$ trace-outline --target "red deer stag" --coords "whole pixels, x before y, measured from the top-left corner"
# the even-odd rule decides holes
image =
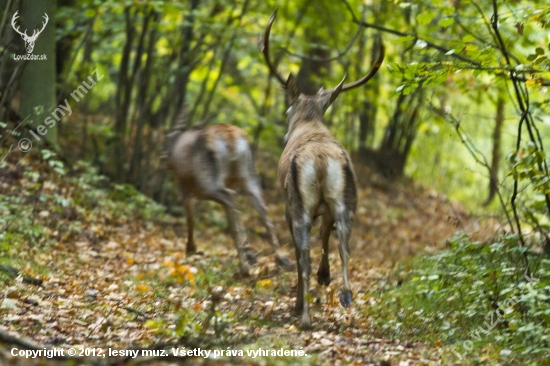
[[[279,162],[278,170],[279,180],[284,189],[286,204],[286,219],[295,246],[298,275],[298,286],[296,312],[302,312],[300,327],[303,329],[311,327],[311,321],[308,298],[311,268],[310,249],[310,228],[315,217],[322,216],[321,234],[323,254],[317,275],[318,283],[322,285],[329,285],[330,279],[328,244],[332,226],[336,224],[343,275],[343,288],[340,295],[340,302],[345,308],[352,304],[352,293],[350,287],[348,273],[348,264],[350,253],[349,241],[357,199],[356,178],[350,157],[345,149],[331,134],[323,122],[323,114],[340,93],[362,85],[375,75],[384,59],[384,45],[380,44],[380,53],[371,71],[361,79],[348,84],[344,84],[345,77],[336,88],[329,90],[320,89],[316,95],[304,95],[299,90],[295,78],[291,73],[286,81],[278,74],[269,57],[269,38],[271,27],[277,15],[276,10],[268,21],[260,47],[270,71],[278,80],[285,90],[289,107],[287,113],[288,132],[285,137],[286,144]]]
[[[246,261],[247,254],[242,246],[247,238],[239,219],[239,213],[235,203],[235,191],[227,187],[241,186],[251,196],[255,209],[259,212],[262,220],[267,230],[270,245],[275,251],[277,264],[287,268],[291,263],[288,259],[281,254],[278,240],[275,234],[273,225],[268,216],[266,207],[262,197],[260,182],[254,167],[251,150],[247,139],[246,132],[235,126],[227,124],[218,124],[205,127],[201,126],[188,128],[185,116],[179,127],[167,135],[167,152],[165,152],[169,168],[174,171],[177,183],[183,196],[184,207],[187,213],[188,239],[186,250],[186,254],[191,254],[197,251],[193,236],[194,226],[192,199],[209,200],[219,203],[224,206],[231,234],[236,246],[240,263],[240,270],[243,275],[248,275],[248,267]]]

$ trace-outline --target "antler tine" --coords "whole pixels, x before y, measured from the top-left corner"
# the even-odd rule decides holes
[[[22,36],[26,35],[26,29],[24,33],[19,30],[19,26],[16,25],[16,20],[19,16],[18,15],[18,11],[16,11],[16,12],[12,18],[12,27],[16,32]]]
[[[362,85],[371,79],[376,74],[380,67],[385,57],[385,48],[383,43],[380,39],[380,46],[379,55],[371,70],[362,78],[354,82],[343,85],[341,92],[349,90]]]
[[[278,9],[270,17],[264,33],[262,38],[262,42],[260,44],[260,49],[264,56],[266,62],[271,74],[275,76],[283,87],[286,87],[287,83],[282,76],[278,74],[275,67],[271,64],[269,56],[269,37],[272,25],[277,15]]]

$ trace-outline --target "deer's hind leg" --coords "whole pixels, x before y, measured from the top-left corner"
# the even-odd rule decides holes
[[[242,275],[248,275],[248,268],[245,253],[243,247],[246,240],[246,235],[239,219],[240,215],[235,200],[235,192],[225,186],[225,180],[228,175],[227,167],[222,167],[218,160],[213,152],[209,151],[206,157],[204,157],[205,167],[198,178],[200,180],[199,185],[202,191],[201,198],[207,200],[211,200],[224,206],[229,229],[237,250],[240,263],[240,269]]]
[[[248,271],[249,269],[247,264],[245,252],[243,247],[246,240],[246,235],[240,221],[240,214],[236,206],[234,198],[234,191],[227,188],[218,188],[218,189],[205,194],[205,198],[214,201],[223,205],[225,210],[226,216],[229,226],[229,228],[237,250],[240,263],[240,270],[242,275],[248,275]]]
[[[302,309],[302,316],[300,326],[303,329],[307,329],[311,327],[312,321],[311,323],[309,296],[309,290],[311,269],[310,246],[310,235],[311,223],[305,217],[299,219],[293,218],[291,228],[295,245],[298,268],[298,288],[296,309]]]
[[[184,206],[186,211],[187,219],[188,239],[186,247],[186,255],[188,256],[195,253],[197,249],[194,240],[194,215],[192,201],[190,198],[186,197],[184,200]]]
[[[343,286],[340,297],[341,306],[348,307],[352,304],[352,292],[350,286],[349,280],[348,267],[350,252],[349,238],[351,233],[352,221],[348,214],[344,211],[336,215],[336,227],[339,243],[339,252],[342,264]]]
[[[278,241],[273,224],[269,217],[265,203],[262,197],[262,193],[260,187],[260,181],[254,176],[245,181],[245,188],[247,192],[251,197],[254,206],[260,215],[263,223],[266,228],[269,243],[275,252],[276,263],[281,266],[287,268],[291,266],[292,262],[285,256],[281,253],[279,241]]]
[[[327,286],[331,283],[330,275],[329,254],[329,242],[330,236],[334,222],[334,218],[330,212],[326,212],[322,217],[323,219],[320,230],[321,234],[322,246],[322,254],[321,263],[317,273],[317,279],[319,284]]]
[[[204,150],[201,155],[197,156],[195,162],[200,169],[195,176],[195,185],[200,188],[200,198],[206,200],[211,200],[224,206],[225,211],[231,235],[238,253],[241,274],[248,275],[248,268],[245,253],[243,247],[246,240],[245,232],[240,221],[240,215],[235,202],[235,192],[225,186],[225,181],[230,174],[226,159],[227,155],[227,147],[221,143],[216,151],[209,149]]]

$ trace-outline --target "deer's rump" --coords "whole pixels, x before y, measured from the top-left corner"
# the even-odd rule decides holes
[[[288,166],[287,171],[280,172],[287,199],[294,202],[296,209],[304,210],[312,218],[326,213],[328,208],[333,212],[336,208],[354,212],[357,199],[355,174],[349,156],[343,147],[331,136],[324,138],[309,140],[293,148],[294,153],[288,156],[288,164],[280,164],[280,168]],[[284,152],[281,161],[286,157]]]

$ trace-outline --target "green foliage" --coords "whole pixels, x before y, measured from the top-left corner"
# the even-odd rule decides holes
[[[98,174],[96,169],[89,164],[81,162],[76,165],[76,171],[72,174],[66,173],[62,162],[55,160],[55,154],[48,150],[42,150],[42,156],[50,170],[45,172],[30,170],[24,171],[24,178],[19,185],[8,186],[9,193],[0,195],[0,251],[4,253],[16,249],[20,244],[49,245],[62,238],[80,234],[83,230],[95,225],[110,222],[124,223],[133,220],[144,220],[147,225],[153,218],[158,219],[164,214],[164,207],[154,202],[129,185],[111,185],[107,178]],[[68,186],[74,187],[69,190],[61,188]]]
[[[147,197],[135,189],[135,187],[125,184],[111,184],[106,177],[98,174],[97,169],[90,164],[80,161],[77,165],[78,174],[71,178],[70,182],[79,188],[73,194],[73,202],[81,209],[83,213],[99,220],[126,222],[132,219],[144,219],[146,222],[155,218],[159,218],[164,212],[165,208]]]
[[[529,142],[528,141],[526,149],[522,149],[521,151],[512,153],[507,156],[511,166],[511,169],[509,174],[520,181],[528,181],[532,186],[535,191],[545,194],[550,193],[550,179],[547,174],[542,168],[543,164],[545,161],[545,152],[537,149],[533,143]]]
[[[507,66],[490,31],[491,2],[458,2],[421,0],[372,2],[348,1],[349,8],[343,3],[297,1],[293,2],[270,1],[246,5],[245,1],[200,1],[194,9],[191,1],[106,1],[82,0],[75,6],[61,6],[58,10],[58,37],[72,44],[66,62],[75,62],[63,74],[63,91],[69,93],[97,67],[104,77],[75,109],[93,117],[83,126],[68,126],[60,143],[70,146],[81,142],[81,127],[92,142],[86,142],[81,156],[100,164],[105,174],[133,184],[157,199],[172,188],[153,186],[169,179],[155,177],[166,173],[155,158],[162,143],[163,129],[171,126],[174,114],[181,106],[175,104],[183,90],[193,125],[212,113],[210,123],[232,123],[245,129],[258,148],[258,154],[273,156],[280,153],[282,136],[286,133],[284,95],[268,72],[257,46],[257,40],[274,8],[280,11],[271,33],[271,56],[284,78],[290,71],[296,75],[316,46],[333,60],[322,65],[321,72],[310,75],[312,84],[333,88],[346,73],[348,81],[359,79],[371,66],[373,39],[380,34],[386,46],[386,58],[376,78],[365,87],[341,95],[327,113],[330,130],[351,152],[363,145],[375,150],[390,126],[395,107],[394,95],[410,93],[420,87],[427,89],[421,107],[442,103],[458,116],[464,115],[463,125],[481,151],[488,157],[491,148],[492,104],[496,94],[505,88],[505,80],[512,70],[525,79],[532,94],[532,103],[540,103],[540,119],[546,120],[544,83],[548,76],[548,8],[538,2],[524,0],[500,4],[499,24],[508,48],[514,52],[519,65]],[[479,186],[487,183],[487,173],[477,167],[449,130],[441,126],[441,117],[422,111],[418,130],[407,161],[407,174],[456,198],[471,202],[472,207],[484,199]],[[122,157],[114,156],[111,144],[117,139],[113,110],[118,110],[117,101],[127,92],[120,90],[124,47],[128,37],[125,10],[129,8],[133,36],[129,66],[136,67],[131,94],[137,95],[148,72],[151,80],[143,86],[145,101],[130,98],[127,126],[124,130],[125,152],[140,148],[141,161],[132,163],[126,155],[123,170],[134,164],[135,176],[113,169],[113,162]],[[360,116],[371,113],[370,131],[366,141],[359,141]],[[502,147],[510,152],[516,130],[512,123],[505,127]],[[140,46],[145,49],[154,32],[154,44],[138,63],[134,57]],[[156,15],[142,37],[143,23],[150,11]],[[181,73],[189,73],[184,85],[176,84]],[[377,26],[360,28],[354,18]],[[147,122],[141,131],[136,127],[140,118]],[[444,171],[448,179],[433,173],[434,169]],[[506,115],[514,114],[511,102],[507,107]],[[547,125],[541,124],[541,134],[547,132]],[[150,59],[150,71],[144,69]],[[366,107],[368,101],[376,108]]]
[[[444,344],[447,351],[452,351],[469,360],[482,354],[505,350],[511,350],[515,360],[541,360],[550,349],[550,302],[550,259],[540,259],[533,253],[529,253],[534,271],[527,273],[523,258],[527,250],[518,246],[517,236],[507,236],[490,245],[476,243],[464,235],[458,235],[449,244],[449,249],[430,257],[416,259],[412,266],[398,274],[403,281],[401,285],[388,284],[366,311],[370,316],[376,328],[385,334],[400,338],[410,337]],[[472,341],[475,349],[470,347]]]
[[[43,160],[48,162],[49,166],[53,168],[54,172],[62,176],[66,174],[66,171],[65,171],[63,162],[60,161],[55,159],[56,155],[55,153],[47,149],[41,149],[40,151],[42,155]]]
[[[519,184],[523,183],[524,188],[521,190],[528,193],[520,209],[521,217],[532,227],[542,235],[546,236],[550,229],[550,220],[548,214],[548,209],[546,195],[550,194],[550,178],[546,169],[547,164],[545,152],[538,149],[532,142],[528,142],[525,148],[508,154],[507,159],[510,166],[508,175],[513,177]]]

